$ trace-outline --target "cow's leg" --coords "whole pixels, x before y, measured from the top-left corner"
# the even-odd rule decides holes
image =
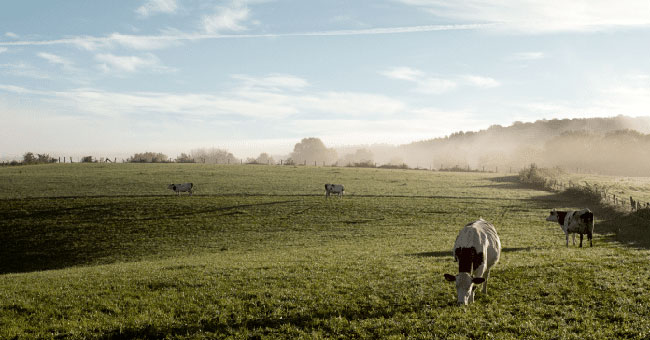
[[[575,235],[577,234],[573,233],[571,234],[572,236],[572,242],[574,246],[576,245],[575,240]]]
[[[568,249],[569,235],[568,233],[567,233],[565,233],[566,237],[566,246]]]
[[[583,237],[583,233],[580,233],[580,242],[579,247],[582,247]]]
[[[487,269],[487,265],[486,265],[485,261],[480,265],[472,272],[472,276],[476,278],[480,277],[486,279],[483,284],[482,292],[485,293],[487,292],[487,284],[486,286],[487,279],[487,275],[489,275],[489,269]],[[478,288],[477,285],[476,288]]]
[[[487,287],[488,281],[490,270],[491,269],[487,269],[484,276],[485,280],[483,284],[483,287],[482,292],[487,295]]]
[[[590,247],[593,247],[592,240],[592,236],[593,238],[592,232],[589,231],[587,234],[588,239],[590,243]]]

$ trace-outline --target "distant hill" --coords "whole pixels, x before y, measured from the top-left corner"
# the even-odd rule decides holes
[[[444,167],[467,167],[490,170],[494,170],[498,167],[502,170],[517,169],[533,163],[546,167],[558,166],[571,171],[576,170],[615,175],[650,176],[650,117],[636,117],[619,116],[610,118],[565,119],[541,120],[530,123],[516,122],[509,126],[493,125],[487,129],[474,132],[457,132],[445,137],[419,141],[391,148],[384,146],[376,149],[371,146],[365,147],[374,153],[375,161],[382,163],[390,159],[399,160],[411,166],[439,168]]]

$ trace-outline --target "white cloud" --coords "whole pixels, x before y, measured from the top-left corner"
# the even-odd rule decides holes
[[[497,87],[501,85],[498,81],[492,78],[488,77],[479,76],[473,75],[466,75],[462,77],[466,82],[473,86],[479,87],[482,88],[490,88]]]
[[[381,74],[389,78],[403,80],[407,80],[414,81],[420,78],[424,75],[422,71],[418,70],[408,67],[397,67],[387,71],[381,72]]]
[[[453,80],[427,76],[424,72],[410,67],[396,67],[386,71],[379,73],[391,79],[403,80],[411,82],[416,85],[414,91],[427,94],[441,94],[452,90],[456,88],[458,84]]]
[[[390,97],[369,93],[351,92],[315,91],[307,93],[302,90],[307,86],[306,80],[288,75],[271,75],[260,79],[257,83],[266,82],[264,86],[249,87],[252,77],[236,76],[243,81],[241,86],[231,91],[216,93],[115,92],[84,88],[71,90],[50,92],[38,92],[23,88],[10,86],[0,87],[0,90],[16,93],[27,93],[36,95],[53,107],[67,108],[69,111],[101,116],[140,115],[152,114],[161,115],[172,115],[180,119],[196,119],[209,120],[218,117],[234,117],[238,119],[254,118],[273,119],[292,119],[296,117],[366,117],[387,117],[408,111],[408,106],[399,100]],[[137,66],[121,66],[126,68],[137,69]],[[131,65],[130,59],[124,63]]]
[[[67,68],[69,69],[73,67],[73,62],[70,61],[60,56],[54,54],[43,52],[39,52],[37,55],[42,58],[48,61],[49,63],[64,66],[62,67]]]
[[[4,47],[0,47],[0,54],[5,52],[8,51],[8,48]]]
[[[305,112],[314,111],[330,115],[335,115],[340,114],[349,117],[371,117],[388,116],[400,113],[407,109],[406,104],[396,99],[381,95],[367,93],[345,92],[325,92],[313,95],[305,96],[298,96],[291,99],[293,103],[300,112]]]
[[[34,91],[23,87],[12,85],[6,85],[0,84],[0,90],[17,94],[36,94],[40,93],[38,91]]]
[[[7,37],[14,39],[18,38],[18,35],[12,32],[6,32],[5,35]]]
[[[136,13],[143,17],[147,17],[159,13],[171,14],[177,12],[178,6],[175,0],[147,0],[144,4],[136,9]]]
[[[447,79],[431,77],[427,77],[429,78],[424,78],[417,81],[417,86],[415,91],[426,94],[442,94],[450,91],[456,89],[458,85],[455,81]]]
[[[509,59],[512,60],[526,61],[542,59],[546,57],[544,53],[542,52],[520,52],[512,55]]]
[[[248,8],[240,5],[238,3],[234,3],[229,7],[224,7],[218,8],[215,14],[203,17],[202,22],[202,27],[205,32],[210,33],[216,33],[224,31],[241,31],[248,30],[244,23],[249,17],[250,12]]]
[[[281,74],[273,74],[263,77],[252,77],[244,75],[233,75],[232,78],[242,81],[244,88],[260,88],[276,90],[292,89],[297,90],[302,89],[309,86],[309,83],[305,79],[291,75]]]
[[[39,79],[49,79],[51,78],[48,74],[29,64],[24,62],[18,62],[16,63],[10,63],[0,64],[0,74],[6,74],[14,76],[30,78]]]
[[[171,35],[151,36],[127,35],[118,33],[112,33],[107,39],[108,42],[112,44],[117,44],[124,47],[139,50],[149,50],[160,49],[179,44],[179,39],[178,39]]]
[[[68,38],[45,40],[0,41],[0,46],[41,46],[64,45],[73,45],[86,50],[93,51],[101,49],[110,49],[118,46],[140,50],[149,50],[166,48],[177,45],[183,42],[224,39],[245,39],[268,38],[297,37],[342,36],[366,35],[402,34],[425,32],[460,30],[473,30],[493,26],[489,24],[470,24],[468,25],[435,25],[377,28],[350,30],[343,30],[285,33],[277,34],[273,33],[263,34],[222,34],[217,32],[209,33],[188,33],[172,31],[157,35],[132,35],[117,33],[102,37],[92,36],[76,36]],[[209,16],[207,21],[208,27],[204,25],[203,29],[213,29]],[[247,28],[237,23],[234,28]],[[215,29],[219,24],[217,19],[214,26]]]
[[[119,56],[107,53],[105,54],[98,54],[95,56],[95,60],[101,63],[100,66],[105,72],[111,72],[113,71],[130,73],[143,70],[164,71],[169,71],[170,69],[162,65],[159,59],[155,56],[151,54],[148,54],[142,57],[136,56]]]
[[[491,88],[501,86],[498,81],[492,78],[483,76],[473,75],[456,76],[447,78],[434,77],[426,75],[423,71],[408,67],[396,67],[386,71],[379,73],[391,79],[403,80],[411,82],[416,85],[413,91],[426,94],[442,94],[454,90],[462,85],[467,85],[482,88]]]
[[[497,23],[500,28],[513,31],[528,33],[559,32],[564,31],[593,31],[621,27],[647,27],[650,23],[650,12],[647,0],[622,0],[613,2],[609,0],[576,0],[572,1],[558,0],[541,1],[537,0],[504,0],[500,1],[482,0],[448,1],[430,0],[401,0],[403,3],[421,8],[436,16],[451,19],[483,23]]]

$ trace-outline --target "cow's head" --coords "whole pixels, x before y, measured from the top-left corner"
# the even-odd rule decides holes
[[[167,187],[167,188],[172,190],[176,190],[176,185],[174,184],[169,184]]]
[[[546,219],[546,221],[557,222],[559,222],[559,215],[555,208],[550,213],[550,214]]]
[[[450,274],[444,274],[446,280],[451,282],[455,281],[457,290],[457,295],[458,299],[457,301],[458,305],[467,305],[473,303],[474,299],[474,291],[475,289],[474,284],[479,284],[484,282],[486,280],[484,278],[476,277],[477,278],[472,277],[470,273],[466,272],[460,272],[458,275],[454,276]]]

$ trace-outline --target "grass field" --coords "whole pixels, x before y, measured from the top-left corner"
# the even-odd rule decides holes
[[[649,250],[643,246],[633,247],[618,241],[610,226],[617,221],[597,219],[594,248],[565,247],[560,227],[544,221],[551,208],[579,208],[583,203],[570,196],[534,190],[518,184],[514,175],[317,167],[259,166],[224,166],[189,164],[58,164],[0,168],[0,339],[63,338],[79,339],[326,338],[515,339],[646,339],[650,337]],[[442,274],[458,271],[450,252],[457,233],[464,224],[481,217],[495,224],[504,246],[501,261],[492,269],[488,296],[477,293],[477,303],[466,307],[455,306],[455,286],[445,281]],[[165,185],[189,181],[195,183],[196,195],[176,197]],[[345,183],[346,197],[325,200],[323,183]]]

